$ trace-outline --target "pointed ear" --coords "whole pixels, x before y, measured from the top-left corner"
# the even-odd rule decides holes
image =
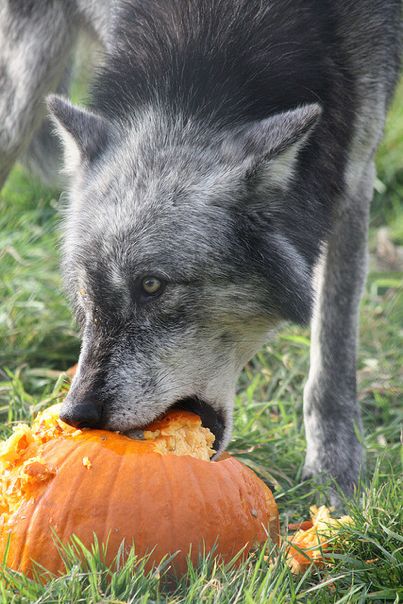
[[[66,99],[56,95],[50,95],[47,99],[47,103],[49,111],[64,145],[66,169],[70,172],[83,163],[93,160],[96,156],[106,145],[108,138],[109,125],[103,117],[90,110],[80,107],[75,106]]]
[[[322,110],[318,104],[308,104],[292,110],[277,114],[265,119],[249,123],[241,127],[238,131],[223,143],[223,151],[226,156],[240,163],[245,171],[245,176],[251,185],[256,186],[262,185],[286,188],[293,175],[298,153],[301,148],[305,143],[310,133],[319,120]]]

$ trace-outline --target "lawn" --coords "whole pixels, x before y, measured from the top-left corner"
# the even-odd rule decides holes
[[[52,579],[46,586],[5,570],[0,576],[0,592],[3,603],[42,602],[178,603],[204,602],[237,603],[334,602],[399,602],[403,600],[403,489],[400,441],[403,387],[402,360],[403,310],[402,271],[403,221],[403,89],[401,85],[388,120],[385,140],[378,154],[378,176],[372,212],[370,242],[371,258],[369,279],[361,308],[361,340],[358,366],[359,392],[364,422],[364,437],[367,454],[367,476],[362,496],[347,504],[355,525],[345,528],[346,540],[328,568],[308,570],[302,577],[292,577],[281,554],[273,565],[269,563],[267,547],[257,551],[240,567],[216,565],[213,560],[205,559],[178,582],[167,579],[166,565],[147,574],[143,568],[143,561],[133,558],[111,578],[96,554],[87,553],[87,564],[82,567],[73,553],[65,576]],[[8,435],[13,424],[33,417],[40,409],[61,399],[66,369],[77,360],[79,348],[78,335],[62,291],[59,273],[58,193],[45,189],[20,168],[16,166],[0,196],[0,406],[2,435]],[[288,326],[251,361],[242,374],[237,394],[234,436],[229,449],[272,485],[280,511],[284,536],[287,523],[306,518],[310,504],[321,500],[322,494],[314,484],[301,482],[301,473],[305,446],[302,422],[302,387],[307,374],[309,355],[309,331]]]

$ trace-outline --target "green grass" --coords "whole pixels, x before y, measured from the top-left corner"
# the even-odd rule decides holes
[[[213,559],[205,559],[175,583],[166,573],[169,561],[147,574],[143,562],[134,556],[114,574],[102,565],[98,551],[84,553],[85,562],[80,564],[74,550],[80,549],[80,543],[73,544],[68,556],[66,575],[43,584],[7,570],[0,577],[1,603],[73,603],[77,602],[186,603],[284,603],[288,602],[327,603],[399,602],[403,600],[403,490],[400,435],[402,419],[402,350],[403,309],[402,272],[380,272],[372,262],[371,272],[361,310],[361,341],[358,365],[359,393],[362,407],[368,472],[363,497],[348,504],[348,510],[355,520],[354,526],[343,529],[347,538],[329,569],[311,569],[301,577],[292,577],[281,556],[272,567],[267,563],[268,548],[255,552],[241,567],[217,565]],[[16,167],[0,197],[0,395],[1,431],[6,436],[15,422],[32,417],[39,409],[60,399],[64,376],[60,373],[77,359],[79,348],[77,333],[62,291],[58,267],[58,195],[43,188],[20,168]],[[300,482],[305,443],[302,424],[302,388],[308,370],[309,332],[289,326],[263,349],[245,369],[240,379],[236,405],[234,438],[229,449],[275,488],[283,529],[288,522],[306,518],[310,504],[321,500],[322,494],[316,485]],[[378,155],[378,180],[371,220],[371,249],[374,249],[377,228],[387,224],[394,244],[403,245],[403,88],[402,84],[387,124],[387,134]]]

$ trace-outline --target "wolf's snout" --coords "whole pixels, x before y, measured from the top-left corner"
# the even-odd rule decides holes
[[[71,403],[61,410],[60,419],[64,422],[78,429],[85,428],[96,428],[101,426],[102,408],[97,398],[93,395],[88,395],[80,400]]]

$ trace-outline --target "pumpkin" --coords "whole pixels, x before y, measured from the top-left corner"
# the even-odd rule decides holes
[[[256,544],[269,538],[278,544],[279,530],[278,512],[271,490],[248,468],[229,455],[218,461],[210,461],[214,437],[207,428],[202,427],[200,418],[193,413],[177,410],[150,425],[141,439],[134,439],[122,434],[99,430],[77,430],[63,423],[58,416],[59,408],[55,406],[39,415],[32,425],[19,425],[0,449],[1,478],[0,483],[0,555],[2,559],[8,547],[7,566],[31,575],[36,562],[53,573],[63,572],[64,566],[55,541],[55,533],[63,544],[74,534],[89,548],[96,534],[99,542],[108,542],[105,562],[111,565],[123,540],[127,548],[134,544],[137,555],[142,556],[151,552],[149,564],[158,563],[164,555],[178,552],[172,563],[177,572],[185,572],[187,553],[196,562],[200,552],[213,550],[227,562],[243,547],[245,555]]]
[[[286,560],[288,565],[293,573],[298,574],[303,573],[311,563],[320,566],[324,564],[324,553],[327,553],[337,537],[337,533],[344,524],[352,524],[353,520],[350,516],[343,516],[339,518],[332,518],[330,509],[323,505],[319,507],[315,505],[310,507],[311,521],[304,521],[298,525],[289,525],[289,529],[297,528],[297,532],[289,538],[289,544],[286,551],[287,555]]]

